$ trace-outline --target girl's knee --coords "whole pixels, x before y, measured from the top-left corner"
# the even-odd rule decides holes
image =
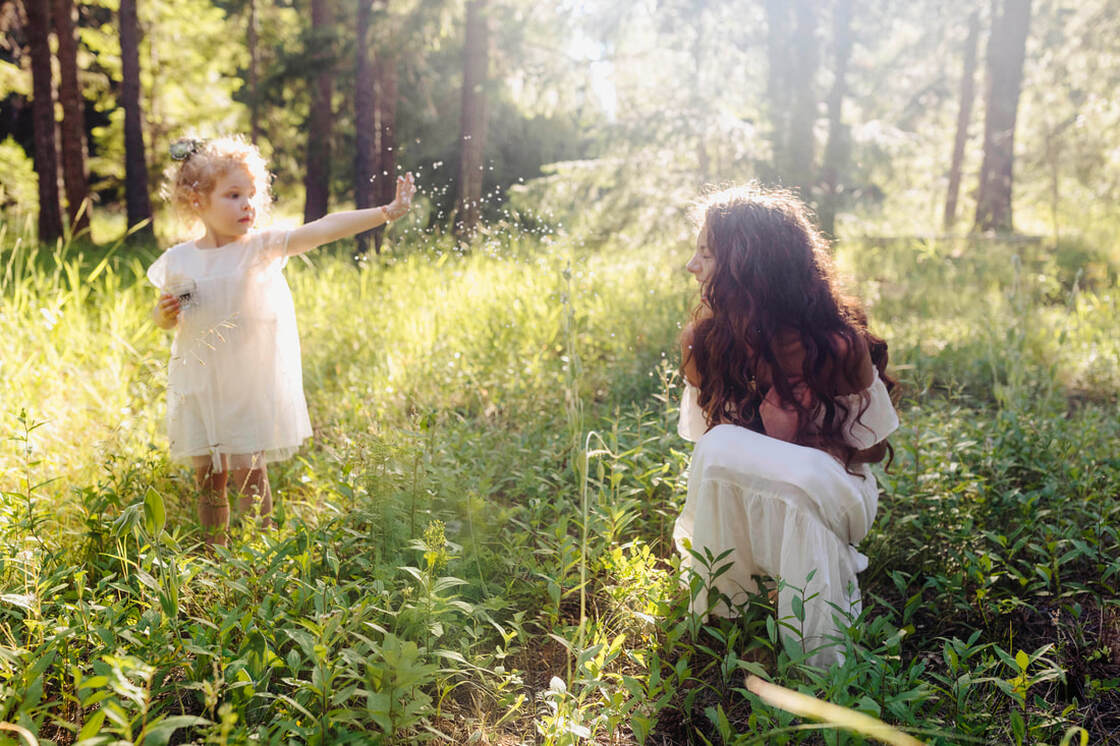
[[[267,472],[264,468],[256,468],[252,469],[235,471],[234,478],[237,490],[243,494],[250,494],[260,496],[266,493],[269,488],[269,484]]]
[[[228,510],[229,506],[228,496],[226,490],[201,490],[199,497],[199,502],[202,507],[213,509],[220,509],[224,508]]]

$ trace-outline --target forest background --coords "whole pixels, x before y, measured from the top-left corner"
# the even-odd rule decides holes
[[[1109,743],[1120,735],[1120,645],[1117,435],[1120,140],[1120,4],[1114,0],[613,2],[244,0],[0,0],[0,402],[9,444],[0,455],[0,725],[42,742],[365,742],[702,743],[861,742],[858,730],[808,725],[744,687],[749,673],[893,723],[931,743]],[[688,452],[674,434],[675,336],[696,299],[681,270],[695,232],[686,209],[707,186],[751,180],[794,188],[813,206],[847,280],[891,344],[903,422],[868,553],[864,616],[850,634],[848,663],[822,675],[781,642],[763,600],[739,622],[702,623],[685,610],[702,577],[682,577],[668,536],[683,497]],[[273,222],[295,224],[340,208],[388,202],[394,174],[413,170],[421,186],[417,208],[394,228],[328,249],[288,270],[299,312],[315,443],[275,474],[279,529],[260,538],[246,528],[219,562],[197,551],[189,479],[166,461],[160,433],[166,341],[150,324],[143,266],[187,231],[158,196],[171,141],[240,131],[259,145],[275,171]]]

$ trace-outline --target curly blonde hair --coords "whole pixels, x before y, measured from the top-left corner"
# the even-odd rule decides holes
[[[181,218],[191,224],[199,219],[201,205],[208,201],[219,179],[238,167],[245,168],[255,189],[253,204],[258,219],[267,214],[272,202],[270,186],[272,175],[258,148],[241,135],[231,135],[209,140],[182,138],[174,144],[171,149],[186,153],[185,157],[172,163],[165,172],[165,181],[160,194],[170,203]]]

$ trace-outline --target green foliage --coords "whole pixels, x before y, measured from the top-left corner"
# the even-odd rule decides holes
[[[595,252],[579,239],[493,228],[466,254],[445,239],[402,226],[392,254],[356,265],[340,251],[315,253],[287,268],[303,332],[305,382],[317,435],[297,459],[272,466],[277,528],[261,534],[249,519],[234,524],[232,547],[209,555],[199,545],[191,474],[166,460],[161,429],[166,337],[147,320],[153,297],[138,257],[80,255],[73,247],[33,250],[8,238],[0,257],[0,390],[7,441],[0,458],[0,718],[54,742],[345,743],[475,742],[513,737],[557,745],[591,740],[643,743],[863,743],[859,735],[800,719],[763,701],[744,686],[747,673],[879,719],[932,744],[1101,742],[1120,697],[1113,644],[1120,629],[1116,443],[1116,287],[1067,283],[1047,254],[1011,244],[841,246],[840,261],[854,272],[903,383],[902,421],[876,524],[862,548],[872,565],[862,577],[865,608],[843,640],[847,661],[829,672],[809,668],[797,644],[786,644],[766,597],[753,598],[736,621],[689,615],[688,602],[727,562],[698,551],[707,572],[683,575],[670,537],[684,494],[689,449],[676,435],[675,335],[694,298],[680,271],[687,245],[603,240]]]
[[[12,138],[9,137],[0,142],[0,208],[9,218],[14,208],[37,204],[37,181],[32,160]]]

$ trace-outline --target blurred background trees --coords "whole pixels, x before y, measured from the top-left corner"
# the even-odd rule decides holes
[[[273,166],[279,214],[311,220],[332,208],[388,202],[397,172],[418,172],[430,226],[467,239],[496,220],[594,225],[598,231],[659,230],[706,184],[757,180],[796,189],[813,204],[829,234],[928,235],[994,230],[1106,241],[1116,223],[1120,177],[1120,107],[1114,95],[1119,74],[1120,0],[1000,0],[980,5],[962,0],[782,0],[637,0],[540,3],[510,0],[0,0],[0,209],[4,222],[34,220],[41,240],[52,241],[69,225],[103,243],[148,220],[162,241],[174,239],[179,229],[157,194],[171,140],[241,131],[256,140]],[[358,250],[381,247],[379,234],[361,238]]]

